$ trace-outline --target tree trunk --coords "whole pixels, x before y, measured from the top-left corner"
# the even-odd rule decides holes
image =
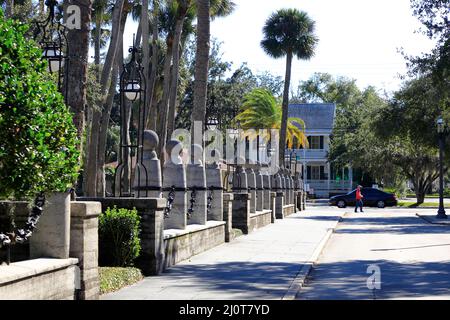
[[[97,196],[97,179],[99,165],[98,160],[98,144],[102,115],[102,110],[93,110],[93,123],[91,131],[90,144],[88,147],[88,159],[86,168],[87,172],[86,179],[87,177],[85,190],[87,196]],[[112,65],[115,59],[117,53],[119,33],[120,31],[120,23],[125,0],[116,0],[115,6],[113,12],[112,25],[112,29],[110,43],[101,75],[100,82],[102,100],[98,102],[98,106],[104,106],[104,97],[105,97],[108,89],[108,85],[110,78]]]
[[[169,140],[174,130],[175,123],[176,103],[177,96],[178,90],[178,85],[179,69],[181,46],[181,40],[184,22],[186,14],[187,13],[183,13],[177,20],[176,24],[174,41],[173,52],[173,65],[171,75],[171,80],[169,98],[168,118],[167,131],[167,140]]]
[[[97,12],[95,17],[96,21],[96,29],[94,43],[94,63],[99,69],[100,61],[101,39],[101,37],[102,13]],[[97,73],[97,81],[100,81],[100,71],[98,68]]]
[[[197,43],[195,69],[194,92],[194,102],[192,116],[192,124],[191,128],[193,128],[194,121],[202,121],[202,131],[204,128],[206,114],[207,92],[207,87],[209,63],[210,37],[210,0],[197,0]],[[196,141],[193,138],[192,141]]]
[[[63,6],[74,5],[80,5],[81,20],[81,29],[69,29],[67,36],[67,41],[70,49],[69,56],[69,62],[67,78],[68,87],[66,100],[71,112],[73,113],[73,120],[76,127],[78,136],[80,140],[80,150],[83,150],[82,142],[85,126],[86,87],[87,77],[87,71],[89,43],[92,4],[92,0],[66,0]]]
[[[170,83],[171,65],[172,59],[173,39],[172,35],[168,35],[167,44],[167,49],[163,72],[164,74],[163,95],[158,107],[157,133],[159,137],[160,142],[159,146],[160,148],[159,157],[163,156],[164,145],[166,141],[167,133],[168,109],[169,95],[170,87]]]
[[[280,134],[279,151],[279,165],[284,166],[285,155],[287,132],[287,121],[288,117],[289,97],[289,90],[290,86],[291,74],[292,60],[293,56],[292,52],[288,52],[286,60],[286,70],[284,88],[282,106],[282,118]]]
[[[156,130],[157,109],[154,105],[154,91],[156,82],[158,66],[158,36],[159,38],[158,29],[159,0],[154,0],[153,5],[153,19],[152,42],[152,58],[150,76],[147,85],[146,95],[148,100],[148,107],[146,110],[147,113],[145,117],[146,121],[145,122],[150,130]]]
[[[101,120],[101,124],[99,129],[98,146],[98,151],[97,186],[97,195],[103,197],[106,195],[105,159],[106,155],[106,146],[109,124],[110,116],[116,91],[116,87],[119,74],[119,68],[123,61],[123,37],[128,13],[124,10],[121,22],[118,43],[118,51],[116,55],[116,60],[113,65],[111,76],[111,81],[107,98],[103,106],[103,110]]]

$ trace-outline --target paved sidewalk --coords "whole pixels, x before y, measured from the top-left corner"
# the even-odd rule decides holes
[[[431,224],[414,215],[417,213],[435,215],[437,210],[378,209],[365,208],[365,213],[352,213],[346,214],[325,247],[314,268],[297,297],[299,299],[450,299],[450,226]],[[368,265],[377,265],[380,269],[381,290],[370,290],[367,286],[368,277],[374,273],[367,273]]]
[[[139,283],[123,289],[117,292],[102,296],[102,299],[129,299],[194,300],[204,299],[208,300],[219,299],[227,300],[244,299],[282,299],[292,284],[305,262],[309,260],[315,250],[330,228],[335,228],[340,217],[345,211],[334,208],[309,208],[308,210],[291,216],[247,235],[239,237],[233,241],[214,248],[176,265],[160,276],[148,277]]]

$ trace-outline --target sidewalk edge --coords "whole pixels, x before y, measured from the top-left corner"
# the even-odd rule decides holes
[[[310,273],[315,263],[319,257],[337,226],[342,220],[342,215],[337,222],[330,228],[328,228],[326,233],[321,240],[315,249],[313,253],[307,262],[303,264],[303,265],[299,272],[293,281],[285,295],[283,296],[282,300],[294,300],[299,292],[303,286],[307,277]]]

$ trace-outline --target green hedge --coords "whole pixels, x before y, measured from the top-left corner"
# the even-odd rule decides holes
[[[25,35],[29,27],[14,20],[5,20],[0,9],[0,169],[0,198],[11,198],[20,199],[29,196],[35,196],[37,192],[58,191],[67,191],[76,180],[79,168],[79,157],[77,133],[72,116],[50,75],[46,70],[47,62],[42,59],[42,51],[34,41],[27,40]]]
[[[140,236],[140,218],[136,209],[131,210],[114,208],[109,208],[99,216],[99,264],[102,266],[112,266],[119,267],[132,266],[135,260],[139,255],[141,248],[139,234]]]

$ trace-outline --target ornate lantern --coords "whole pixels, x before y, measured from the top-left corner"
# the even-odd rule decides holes
[[[141,185],[141,181],[148,181],[148,175],[147,170],[143,164],[143,140],[145,125],[145,114],[146,98],[145,94],[146,84],[141,59],[140,50],[133,45],[128,51],[131,55],[130,61],[124,65],[124,69],[120,76],[120,112],[121,122],[120,145],[119,159],[115,174],[114,185],[114,196],[126,197],[133,196],[138,197],[147,196],[146,188],[147,183]],[[134,182],[131,178],[134,177]]]
[[[48,61],[48,71],[52,74],[56,74],[58,87],[61,93],[67,98],[67,91],[68,87],[67,78],[67,73],[69,65],[68,56],[69,58],[69,49],[67,39],[67,29],[60,21],[62,16],[60,12],[57,16],[55,10],[58,4],[57,0],[46,0],[45,5],[47,6],[48,16],[44,21],[37,21],[33,36],[38,42],[43,51],[42,58]]]

